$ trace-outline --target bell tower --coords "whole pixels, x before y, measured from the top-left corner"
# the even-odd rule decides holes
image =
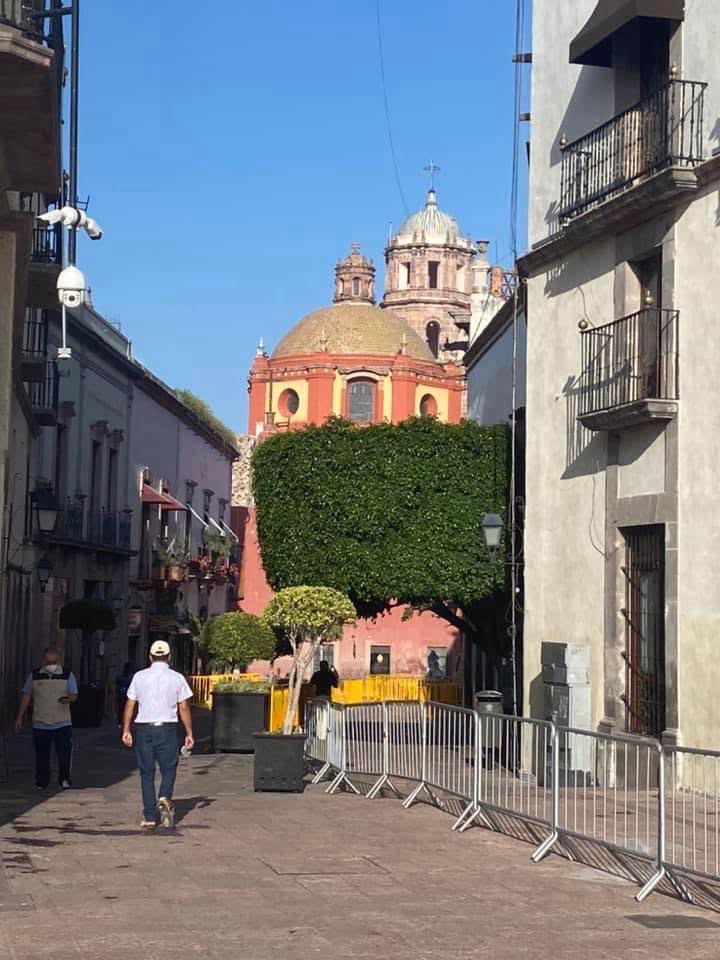
[[[375,304],[375,268],[372,261],[361,254],[359,242],[352,242],[350,254],[338,261],[335,270],[335,290],[334,303],[349,302],[366,303]]]

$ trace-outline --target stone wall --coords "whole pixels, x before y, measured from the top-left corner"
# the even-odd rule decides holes
[[[250,460],[257,441],[256,438],[249,435],[236,435],[236,446],[240,453],[240,457],[233,463],[232,492],[232,506],[252,506]]]

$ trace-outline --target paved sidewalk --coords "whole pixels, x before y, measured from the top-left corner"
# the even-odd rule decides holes
[[[142,835],[139,830],[139,787],[130,754],[117,743],[117,730],[78,732],[74,791],[40,798],[32,791],[28,753],[14,757],[12,784],[0,786],[0,957],[15,960],[61,957],[65,960],[175,960],[197,956],[214,960],[306,960],[313,957],[390,958],[394,960],[573,958],[612,960],[716,959],[720,952],[720,916],[657,895],[638,906],[633,885],[552,856],[536,867],[529,862],[530,846],[479,828],[460,836],[450,833],[450,818],[422,804],[407,812],[393,799],[371,801],[349,795],[329,796],[315,786],[302,795],[253,794],[251,757],[201,754],[181,763],[177,792],[179,821],[175,834]],[[31,747],[27,737],[12,750]]]

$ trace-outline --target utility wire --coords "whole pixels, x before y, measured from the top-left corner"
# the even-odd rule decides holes
[[[409,216],[409,210],[404,193],[400,177],[392,132],[386,79],[382,33],[380,6],[381,0],[376,0],[376,11],[378,46],[385,115],[388,141],[393,164],[396,182],[405,214]]]

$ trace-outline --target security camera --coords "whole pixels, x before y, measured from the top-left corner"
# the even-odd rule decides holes
[[[61,271],[56,284],[60,303],[67,308],[76,308],[85,302],[88,286],[84,275],[76,266],[69,266]]]
[[[60,223],[69,228],[77,230],[82,227],[90,238],[96,241],[102,237],[102,230],[95,220],[87,215],[85,211],[69,206],[65,206],[59,209],[52,210],[38,216],[37,219],[52,225]]]

